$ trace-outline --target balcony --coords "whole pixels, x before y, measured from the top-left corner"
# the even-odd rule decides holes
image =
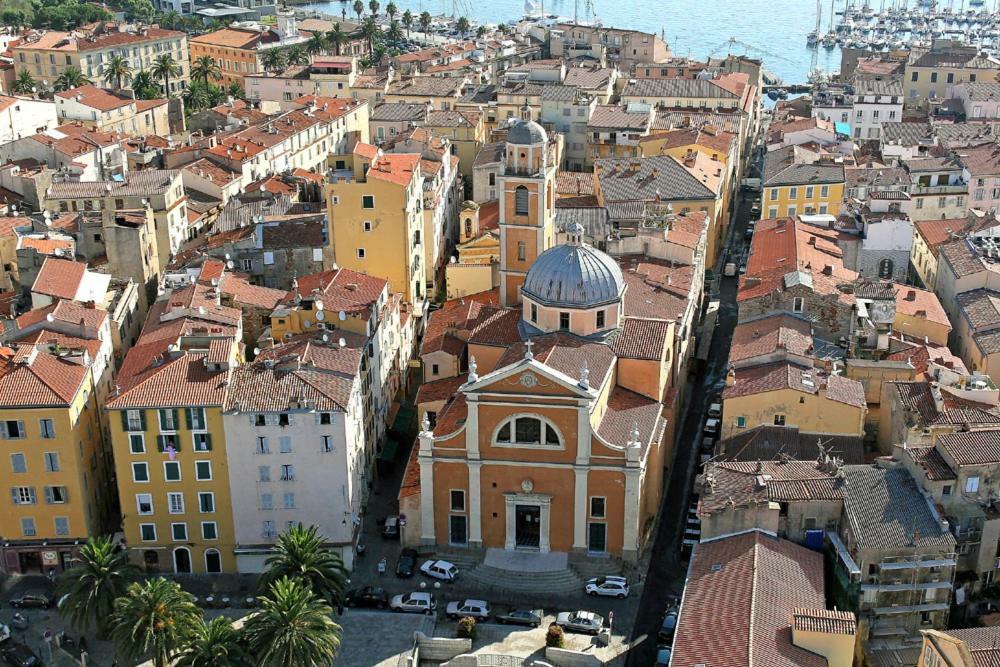
[[[910,194],[914,196],[952,195],[963,195],[968,193],[968,187],[966,184],[956,184],[952,185],[925,186],[917,185],[910,185]]]

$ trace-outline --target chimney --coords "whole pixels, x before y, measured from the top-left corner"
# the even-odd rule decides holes
[[[728,371],[726,376],[725,383],[726,387],[733,387],[736,383],[736,379],[735,368],[731,366]]]
[[[916,294],[914,290],[908,290],[906,295],[905,300],[908,301],[912,302],[916,300]]]
[[[832,275],[832,271],[833,269],[832,265],[828,264],[827,264],[823,266],[822,272],[823,274],[828,276]]]

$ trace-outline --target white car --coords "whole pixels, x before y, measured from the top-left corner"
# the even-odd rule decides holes
[[[711,435],[713,436],[717,434],[719,430],[720,421],[717,419],[711,418],[706,421],[704,428],[704,433],[707,435]]]
[[[612,597],[623,599],[629,595],[629,586],[627,581],[624,577],[616,576],[605,576],[607,577],[592,578],[586,582],[585,591],[588,595]]]
[[[491,614],[489,603],[482,600],[468,599],[463,601],[455,601],[447,603],[446,613],[449,618],[456,619],[464,617],[471,617],[479,621],[488,619]]]
[[[574,612],[559,612],[554,623],[567,631],[597,635],[603,626],[603,617],[595,613],[586,611],[576,611]]]
[[[454,580],[458,577],[459,571],[455,565],[449,562],[442,560],[427,560],[420,566],[420,571],[427,576],[449,582]]]
[[[709,406],[707,414],[711,418],[720,418],[722,414],[721,404],[717,403],[713,403]]]
[[[431,594],[424,592],[412,592],[406,594],[396,595],[390,601],[390,609],[396,612],[419,613],[431,614],[436,608],[436,602]]]

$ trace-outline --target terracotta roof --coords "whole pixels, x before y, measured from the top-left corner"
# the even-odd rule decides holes
[[[219,286],[220,292],[231,298],[234,304],[238,306],[250,306],[264,309],[270,311],[275,309],[286,296],[285,291],[252,284],[244,277],[226,273]]]
[[[285,354],[280,350],[270,350],[267,359],[259,359],[235,369],[232,373],[224,406],[227,411],[247,412],[288,410],[290,405],[297,402],[305,403],[321,411],[331,410],[347,412],[350,402],[352,389],[358,381],[363,350],[349,347],[340,348],[335,345],[326,347],[330,355],[342,356],[335,371],[313,365],[303,360],[298,350],[292,350]]]
[[[66,99],[74,99],[80,104],[103,111],[108,111],[134,104],[137,100],[117,94],[113,91],[96,87],[91,84],[72,89],[55,93],[55,97]]]
[[[947,453],[958,466],[979,466],[1000,463],[1000,430],[979,431],[963,432],[940,435],[937,440],[937,446]]]
[[[556,183],[556,192],[560,195],[589,195],[593,194],[594,188],[594,177],[592,173],[586,173],[563,171],[562,170],[557,174]]]
[[[826,658],[792,644],[790,623],[795,610],[800,608],[821,609],[825,607],[823,564],[822,554],[785,540],[775,538],[758,531],[745,533],[698,544],[692,556],[673,645],[671,664],[689,666],[702,664],[714,667],[826,667]]]
[[[13,346],[0,348],[0,404],[3,408],[70,405],[89,373],[88,366],[50,353],[47,345],[18,344]]]
[[[923,471],[928,480],[935,481],[958,479],[955,473],[941,455],[937,448],[933,446],[896,446],[896,448],[912,459]]]
[[[908,316],[921,319],[951,327],[950,322],[938,298],[933,292],[915,287],[903,285],[897,285],[895,289],[897,314],[901,313]]]
[[[16,319],[18,330],[25,330],[33,327],[41,323],[47,323],[50,315],[54,321],[69,324],[80,325],[93,332],[94,337],[108,316],[107,311],[102,308],[89,307],[70,300],[59,300],[42,308],[35,308],[23,314]]]
[[[843,483],[831,467],[813,460],[789,460],[782,459],[775,461],[725,461],[707,464],[700,478],[702,491],[698,503],[698,515],[704,517],[738,508],[744,508],[771,501],[790,502],[807,502],[819,500],[841,500],[843,493]]]
[[[945,633],[964,643],[972,658],[974,664],[967,667],[1000,667],[1000,630],[996,627],[977,627],[971,628],[949,630]]]
[[[261,33],[260,31],[228,28],[218,30],[189,38],[189,42],[221,47],[254,49],[260,44],[264,42],[277,41],[276,36],[269,33]]]
[[[802,432],[796,427],[790,426],[763,425],[739,431],[730,437],[722,439],[718,446],[719,455],[723,460],[742,461],[766,461],[779,460],[785,457],[803,461],[816,460],[820,453],[819,445],[832,456],[836,456],[849,464],[859,464],[865,462],[862,436],[833,435]]]
[[[976,177],[1000,175],[1000,148],[995,143],[991,142],[977,146],[960,149],[958,153],[958,158],[971,175]]]
[[[387,95],[426,97],[457,97],[465,83],[464,79],[460,77],[428,77],[415,77],[391,83],[387,91]]]
[[[723,391],[724,400],[788,389],[819,396],[820,389],[825,389],[825,395],[827,399],[860,408],[866,407],[863,387],[860,382],[836,375],[827,375],[821,370],[810,368],[803,368],[790,363],[780,362],[736,370],[736,383]]]
[[[857,630],[857,622],[853,612],[821,609],[801,608],[796,608],[793,613],[792,625],[795,630],[827,634],[855,635]]]
[[[365,176],[369,179],[381,180],[403,186],[407,186],[418,172],[421,161],[421,154],[412,154],[382,153],[372,162],[371,167]]]
[[[459,355],[465,350],[465,342],[478,325],[497,312],[498,309],[476,299],[471,298],[450,301],[444,304],[442,308],[432,312],[427,319],[424,335],[419,354],[423,355],[442,350],[454,355]]]
[[[661,415],[663,408],[659,402],[620,386],[615,386],[608,397],[607,408],[597,429],[597,434],[608,443],[623,448],[634,439],[634,430],[638,428],[638,441],[644,449],[661,435]]]
[[[72,256],[75,246],[75,242],[71,239],[41,237],[31,236],[22,236],[19,241],[19,248],[32,249],[40,254],[49,255],[56,255],[58,250],[60,256],[68,255]]]
[[[400,488],[397,498],[400,499],[420,494],[420,467],[418,459],[419,447],[416,441],[411,448],[404,471]]]
[[[288,296],[303,299],[322,300],[324,311],[332,313],[331,317],[342,311],[349,314],[360,314],[365,317],[374,308],[375,304],[386,288],[386,280],[347,269],[341,268],[334,271],[326,271],[298,278],[296,284]]]
[[[626,317],[620,330],[611,343],[611,347],[617,356],[632,359],[659,361],[664,358],[664,352],[671,334],[672,323],[665,320],[646,319],[635,317]]]
[[[590,384],[595,387],[602,383],[615,359],[615,355],[607,344],[599,343],[564,332],[555,332],[532,337],[534,359],[572,378],[578,378],[582,367],[585,362],[589,370]],[[510,346],[497,363],[497,369],[519,362],[525,356],[525,344],[520,342]]]
[[[634,130],[642,134],[649,129],[652,116],[652,111],[629,111],[625,106],[617,105],[597,105],[587,124],[589,128],[624,130]]]
[[[618,258],[627,286],[624,298],[624,316],[629,317],[639,317],[675,321],[686,313],[695,272],[692,267],[684,265],[671,266],[669,262],[644,256],[623,256]]]
[[[424,383],[419,386],[414,403],[418,405],[433,402],[444,401],[456,394],[461,386],[466,383],[467,379],[465,375],[455,377],[447,378]]]
[[[198,176],[207,180],[214,185],[222,187],[239,180],[242,178],[242,174],[225,166],[220,165],[206,158],[201,158],[196,161],[184,166],[182,170]]]
[[[901,407],[913,413],[919,420],[916,425],[922,426],[941,425],[961,425],[966,424],[980,426],[1000,425],[1000,412],[993,406],[957,399],[942,390],[942,410],[939,411],[933,396],[931,385],[928,381],[894,381],[887,384],[895,393]]]
[[[480,231],[499,230],[499,200],[491,200],[480,204],[479,211],[479,225]]]
[[[504,308],[490,312],[487,308],[482,311],[477,323],[469,335],[468,342],[473,344],[497,346],[505,347],[522,339],[519,330],[522,312],[520,309],[508,309]]]
[[[75,298],[87,269],[85,263],[51,257],[46,257],[31,289],[34,292],[52,297],[71,300]]]
[[[813,340],[811,323],[803,319],[787,314],[777,314],[737,325],[734,331],[730,351],[729,360],[731,364],[761,357],[783,350],[789,354],[801,356],[810,356],[813,351]]]
[[[703,146],[716,151],[721,155],[728,156],[733,143],[737,139],[736,135],[721,131],[709,131],[702,128],[693,127],[691,128],[682,128],[652,133],[640,141],[644,142],[654,140],[661,142],[664,150],[687,146]]]
[[[953,239],[951,234],[962,235],[970,224],[969,218],[956,218],[954,219],[937,219],[913,221],[913,225],[935,257],[938,253],[939,246]]]

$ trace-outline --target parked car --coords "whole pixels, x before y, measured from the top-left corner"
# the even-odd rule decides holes
[[[489,603],[483,600],[468,599],[463,601],[453,601],[448,603],[446,607],[446,614],[449,618],[456,619],[464,617],[471,617],[479,621],[485,620],[489,618],[491,614]]]
[[[626,598],[629,594],[629,586],[626,578],[618,576],[607,576],[587,580],[585,587],[585,591],[588,595],[595,596],[615,597],[621,599]]]
[[[24,593],[10,600],[10,606],[17,608],[47,608],[51,606],[53,601],[52,596],[41,591],[33,590]]]
[[[678,616],[676,610],[669,610],[664,616],[657,634],[658,641],[667,644],[672,643],[677,624]]]
[[[455,565],[447,561],[430,559],[426,561],[421,565],[420,570],[423,574],[433,578],[445,581],[453,581],[458,577],[459,571]]]
[[[722,414],[722,407],[720,403],[712,403],[709,407],[707,413],[710,418],[720,418]]]
[[[710,418],[706,420],[704,428],[704,434],[714,436],[718,433],[720,423],[718,419]]]
[[[381,535],[383,539],[399,539],[400,533],[399,516],[391,516],[386,518],[381,531]]]
[[[40,666],[42,663],[38,656],[36,656],[30,648],[24,644],[11,641],[7,641],[0,645],[0,656],[6,665],[13,667],[33,667]]]
[[[541,625],[544,614],[543,609],[536,609],[532,610],[524,609],[510,609],[505,613],[496,615],[496,621],[501,624],[512,624],[529,626],[537,628]]]
[[[346,594],[346,602],[348,607],[363,607],[385,609],[388,605],[388,596],[384,589],[379,587],[368,586],[363,588],[349,590]]]
[[[405,594],[397,595],[392,598],[389,605],[394,612],[421,613],[429,614],[436,610],[436,602],[433,596],[429,593],[417,591]]]
[[[397,560],[395,572],[397,577],[405,578],[412,577],[415,572],[418,554],[414,549],[407,548],[402,550]]]
[[[656,661],[653,667],[668,667],[670,662],[671,654],[671,649],[666,646],[658,646],[657,650]]]
[[[603,626],[604,618],[595,613],[581,610],[573,612],[560,612],[557,616],[554,624],[560,626],[566,631],[597,635]]]

